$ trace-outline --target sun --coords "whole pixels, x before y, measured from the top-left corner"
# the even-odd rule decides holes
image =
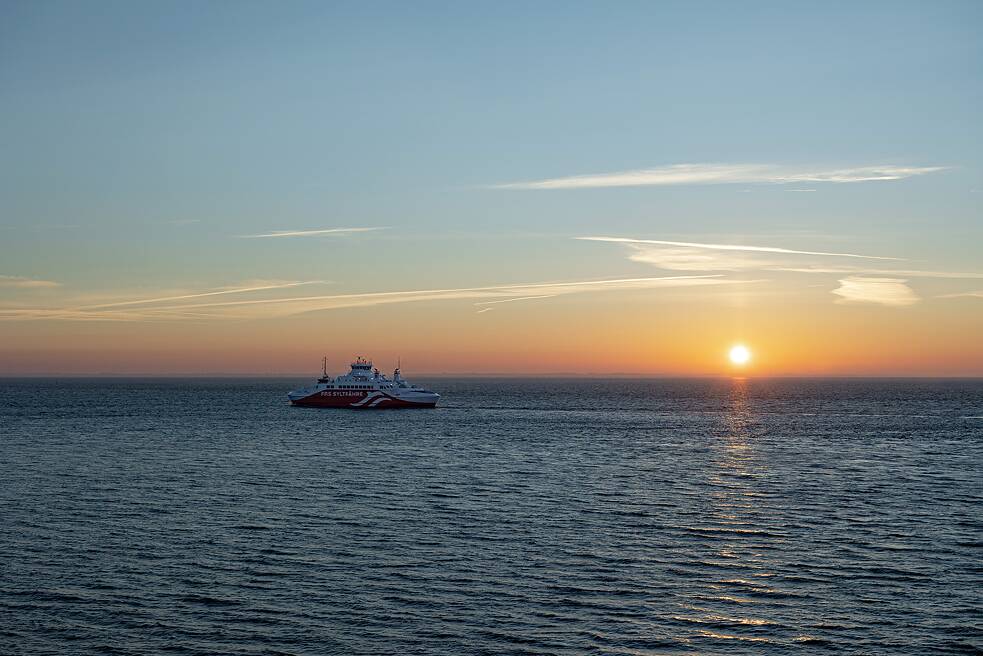
[[[735,365],[743,365],[749,362],[751,358],[751,352],[747,347],[741,344],[737,344],[732,347],[729,352],[729,360]]]

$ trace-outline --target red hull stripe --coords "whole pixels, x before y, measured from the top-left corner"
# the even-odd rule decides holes
[[[436,407],[436,402],[415,402],[402,399],[398,399],[383,393],[370,399],[360,394],[336,395],[321,395],[321,393],[316,393],[309,396],[290,402],[294,405],[306,407],[331,408],[378,409],[397,408],[432,408]]]

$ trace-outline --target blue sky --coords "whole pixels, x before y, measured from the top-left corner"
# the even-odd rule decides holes
[[[339,291],[376,291],[650,275],[652,266],[626,258],[625,248],[573,239],[595,235],[705,243],[733,243],[902,257],[923,268],[979,271],[983,77],[980,2],[787,3],[783,2],[255,3],[6,2],[0,16],[0,276],[57,282],[65,297],[160,290],[207,290],[251,280],[331,280]],[[503,188],[496,185],[682,166],[766,166],[771,173],[748,180],[562,189]],[[889,181],[824,182],[823,175],[869,167],[916,170]],[[384,231],[244,240],[244,234],[376,226]],[[14,307],[41,303],[16,287],[4,303]],[[804,176],[805,182],[775,182],[783,176]]]

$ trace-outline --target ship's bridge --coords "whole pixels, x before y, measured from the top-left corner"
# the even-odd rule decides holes
[[[372,362],[364,359],[359,356],[355,361],[351,363],[351,367],[352,373],[371,372],[373,367]]]
[[[374,368],[371,361],[359,357],[352,363],[350,372],[337,378],[337,381],[376,381],[382,383],[388,382],[386,378],[378,370]]]

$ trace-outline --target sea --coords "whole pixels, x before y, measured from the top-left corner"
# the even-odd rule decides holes
[[[436,410],[349,411],[290,407],[284,393],[310,381],[290,379],[0,379],[0,654],[26,654],[367,654],[983,654],[983,380],[780,379],[436,379],[420,381],[443,395]]]

